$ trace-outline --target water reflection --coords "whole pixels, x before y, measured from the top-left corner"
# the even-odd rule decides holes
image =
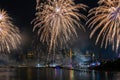
[[[94,71],[85,70],[87,71],[83,70],[79,71],[69,70],[65,70],[58,68],[57,69],[51,68],[0,68],[0,80],[120,80],[120,72],[110,72],[100,71],[99,72],[97,71],[92,70]]]
[[[113,75],[115,79],[116,80],[120,80],[120,73],[115,73],[117,74],[113,74]]]
[[[40,72],[39,67],[37,70],[37,80],[40,80],[40,74],[39,76]]]
[[[92,79],[95,80],[95,72],[96,71],[92,70]]]
[[[105,72],[105,80],[108,80],[108,72]]]
[[[16,75],[15,76],[16,72],[15,69],[11,68],[12,69],[8,68],[0,68],[0,80],[12,80],[10,79],[15,80],[17,79],[15,79]]]
[[[69,72],[70,76],[69,77],[70,79],[68,80],[74,80],[74,70],[70,70]]]
[[[62,70],[60,69],[54,69],[55,71],[54,75],[55,74],[54,76],[55,80],[62,80],[62,76],[63,78],[62,74]]]

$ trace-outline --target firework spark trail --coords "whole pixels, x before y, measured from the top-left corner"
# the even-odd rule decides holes
[[[81,19],[84,20],[88,19],[86,17],[86,16],[80,13],[79,14],[79,9],[87,10],[86,9],[87,6],[83,4],[76,4],[71,0],[47,0],[46,2],[42,3],[41,4],[39,0],[37,0],[37,4],[36,8],[37,10],[36,14],[36,18],[34,19],[32,23],[34,23],[34,27],[33,30],[38,29],[38,33],[40,36],[40,41],[45,42],[47,42],[49,46],[49,52],[50,54],[52,49],[53,51],[57,45],[61,46],[67,42],[68,41],[75,36],[77,36],[76,26],[77,27],[84,29],[83,25],[81,23]]]
[[[120,39],[119,35],[120,37],[120,0],[99,0],[98,5],[99,3],[99,6],[94,8],[89,11],[88,17],[90,17],[86,24],[90,27],[91,30],[92,28],[92,31],[90,35],[90,38],[93,37],[93,36],[97,30],[101,30],[100,31],[98,35],[96,41],[96,45],[102,38],[101,47],[105,46],[105,48],[109,45],[107,44],[112,44],[113,51],[114,50],[116,50],[117,51],[119,47]]]
[[[11,50],[16,49],[17,49],[19,44],[21,43],[21,39],[19,31],[19,29],[13,25],[11,21],[13,19],[10,18],[5,10],[0,10],[0,52],[9,52],[9,54]]]

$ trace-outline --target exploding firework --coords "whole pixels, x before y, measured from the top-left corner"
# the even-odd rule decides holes
[[[18,28],[13,25],[11,21],[11,18],[10,18],[5,10],[0,10],[0,52],[9,52],[14,49],[18,49],[17,48],[20,43],[21,38],[19,32]]]
[[[98,2],[99,6],[100,7],[96,7],[90,10],[89,13],[88,17],[90,17],[88,21],[87,22],[88,25],[92,31],[90,35],[90,38],[94,36],[92,35],[96,34],[94,33],[100,31],[98,35],[96,41],[96,45],[100,40],[101,42],[101,47],[103,47],[104,45],[105,48],[109,45],[111,44],[114,51],[115,50],[117,51],[119,47],[120,39],[120,0],[101,0]]]
[[[54,50],[57,45],[61,46],[67,42],[68,41],[75,36],[77,36],[76,26],[77,27],[84,29],[83,25],[81,24],[81,20],[86,20],[86,16],[82,14],[79,13],[79,9],[87,10],[86,9],[87,6],[83,4],[76,4],[71,0],[47,0],[46,2],[42,3],[40,3],[40,0],[37,0],[36,10],[37,10],[36,14],[36,18],[32,21],[34,22],[34,26],[33,30],[38,29],[38,33],[40,36],[40,41],[45,42],[49,45],[49,52],[50,54],[51,50]]]

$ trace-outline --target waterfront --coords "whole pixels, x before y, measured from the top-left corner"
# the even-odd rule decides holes
[[[35,68],[31,67],[33,68],[27,67],[23,68],[0,68],[0,80],[119,80],[120,78],[120,72],[115,71],[109,72],[111,71],[98,71],[90,70],[92,71],[88,70],[69,70],[57,68],[37,68],[33,67]]]

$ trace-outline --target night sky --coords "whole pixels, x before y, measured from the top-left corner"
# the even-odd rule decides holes
[[[35,18],[34,13],[35,15],[35,10],[36,0],[0,0],[0,9],[5,9],[9,15],[9,16],[13,18],[13,21],[16,26],[19,27],[20,30],[22,34],[22,36],[24,40],[24,47],[27,47],[29,50],[29,48],[31,45],[31,43],[34,37],[34,32],[32,30],[33,26],[30,22]],[[100,49],[99,45],[95,46],[94,44],[94,40],[90,40],[88,36],[89,36],[89,31],[84,32],[80,31],[82,32],[79,32],[79,37],[76,41],[75,39],[74,43],[70,46],[76,49],[80,49],[83,53],[87,50],[90,50],[91,52],[104,54],[103,57],[106,58],[113,58],[113,55],[114,57],[116,53],[112,51],[110,47],[107,48],[109,49],[104,50],[106,49]],[[97,1],[99,0],[75,0],[76,3],[83,3],[89,6],[88,10],[93,7],[97,6]]]

